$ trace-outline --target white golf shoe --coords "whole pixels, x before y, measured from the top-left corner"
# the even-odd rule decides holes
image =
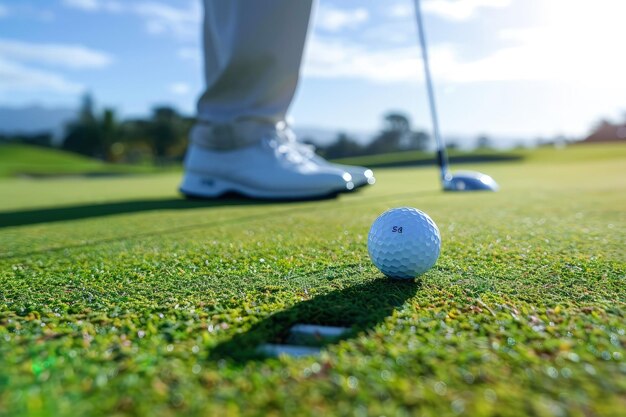
[[[291,200],[324,198],[355,189],[351,174],[339,168],[319,164],[301,154],[295,147],[277,132],[267,136],[255,144],[232,150],[212,150],[193,143],[189,145],[184,164],[185,172],[179,191],[187,197],[198,198],[216,198],[228,193],[237,193],[251,198],[264,199]]]
[[[295,147],[302,156],[321,166],[328,166],[345,171],[350,174],[355,188],[361,187],[367,185],[373,185],[375,182],[375,178],[372,170],[366,167],[338,164],[330,162],[315,153],[315,148],[314,146],[297,142],[295,134],[286,123],[282,122],[277,125],[277,128],[281,135],[286,139],[288,143]]]
[[[313,146],[301,143],[297,143],[298,148],[300,153],[315,163],[322,166],[328,166],[343,170],[351,175],[353,184],[356,188],[368,185],[373,185],[375,182],[375,178],[372,170],[365,167],[340,164],[330,162],[315,153],[315,149]]]

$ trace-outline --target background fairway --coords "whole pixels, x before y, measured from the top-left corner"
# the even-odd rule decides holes
[[[154,168],[147,166],[116,164],[106,164],[100,161],[62,150],[18,144],[0,144],[0,177],[16,176],[29,177],[42,177],[79,175],[102,176],[107,175],[155,172]]]
[[[466,166],[493,175],[503,190],[495,194],[445,194],[439,191],[437,171],[432,167],[378,169],[376,186],[335,200],[281,204],[231,200],[201,202],[181,200],[175,190],[181,174],[169,173],[110,178],[0,178],[0,416],[146,415],[322,415],[619,416],[626,410],[626,147],[612,145],[522,151],[523,161]],[[433,269],[415,282],[389,282],[370,264],[366,247],[368,227],[382,211],[396,206],[414,206],[427,212],[439,226],[443,240],[442,255]],[[258,343],[281,342],[294,322],[351,326],[354,330],[345,340],[325,346],[320,357],[264,359],[254,354]]]

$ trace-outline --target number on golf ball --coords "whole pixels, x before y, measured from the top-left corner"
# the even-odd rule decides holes
[[[441,247],[441,238],[438,228],[432,219],[425,213],[417,209],[408,207],[389,209],[378,217],[371,226],[368,237],[368,252],[373,263],[382,273],[391,278],[398,279],[412,279],[432,268],[439,256]]]

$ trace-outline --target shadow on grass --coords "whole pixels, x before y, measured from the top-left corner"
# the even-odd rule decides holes
[[[359,332],[369,329],[380,323],[395,310],[416,294],[422,285],[420,280],[390,280],[386,278],[381,278],[366,283],[355,285],[301,302],[285,310],[271,315],[243,333],[236,335],[213,348],[209,355],[211,360],[230,359],[241,363],[251,360],[265,359],[264,355],[256,348],[265,343],[283,344],[287,342],[290,328],[296,324],[310,324],[347,327],[352,329],[338,340],[344,340],[354,336]],[[321,347],[339,341],[336,339],[329,342],[321,341],[314,345]]]
[[[105,178],[128,177],[144,174],[143,172],[125,172],[103,171],[66,172],[49,172],[27,171],[17,171],[12,173],[13,176],[20,178],[41,180],[52,179],[77,178]]]
[[[479,154],[457,155],[451,155],[449,158],[451,164],[455,165],[459,164],[480,163],[505,162],[519,161],[523,159],[522,155],[501,153],[503,154]],[[435,166],[436,162],[431,158],[426,159],[402,160],[390,161],[373,161],[365,164],[371,168],[382,168],[405,167],[430,166]]]
[[[253,200],[240,197],[229,196],[216,200],[195,200],[175,199],[153,200],[136,200],[124,202],[72,206],[48,208],[10,212],[0,212],[0,229],[7,227],[73,220],[119,214],[141,212],[156,210],[177,210],[229,206],[249,206],[274,204],[279,201],[271,201]],[[188,225],[165,228],[157,230],[143,230],[140,226],[131,233],[125,234],[110,238],[97,238],[59,246],[53,246],[25,252],[14,252],[0,253],[0,259],[19,257],[27,257],[43,253],[51,253],[81,247],[105,244],[125,240],[185,232],[230,224],[242,224],[246,222],[275,218],[293,213],[303,213],[323,210],[317,205],[310,204],[290,206],[286,203],[300,203],[305,200],[280,202],[288,208],[280,210],[255,211],[251,213],[227,219],[213,218],[208,215],[209,220]],[[371,204],[374,201],[381,201],[404,198],[413,198],[417,195],[436,195],[441,191],[424,191],[409,193],[396,193],[387,195],[362,198],[351,203],[350,208]],[[337,196],[330,196],[325,200],[332,200]],[[318,201],[325,199],[309,200]],[[203,220],[208,217],[204,215]]]
[[[176,198],[166,199],[136,200],[96,204],[87,204],[5,212],[0,212],[0,228],[82,219],[107,216],[111,215],[143,212],[161,210],[183,210],[214,207],[273,204],[277,200],[255,200],[232,194],[219,199],[209,200]],[[281,202],[295,202],[295,200],[284,200]],[[328,196],[332,198],[336,196]]]

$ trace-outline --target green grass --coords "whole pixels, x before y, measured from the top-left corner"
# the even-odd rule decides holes
[[[77,175],[109,175],[154,172],[153,168],[146,166],[135,166],[119,164],[107,164],[97,160],[61,150],[18,144],[0,144],[0,178],[20,176],[43,177]]]
[[[0,204],[0,416],[348,415],[425,416],[620,416],[626,408],[626,147],[613,145],[529,152],[518,162],[466,166],[492,174],[503,188],[495,194],[444,194],[438,190],[437,172],[433,167],[379,169],[375,187],[331,201],[262,205],[235,199],[211,203],[181,201],[175,191],[180,174],[108,178],[0,179]],[[370,223],[386,208],[415,205],[430,214],[439,226],[443,240],[442,254],[434,268],[415,282],[390,282],[368,260],[366,240]],[[257,343],[283,341],[289,326],[297,322],[351,326],[353,332],[340,342],[325,345],[320,357],[263,359],[254,354]]]
[[[383,167],[381,168],[408,166],[415,166],[434,165],[436,161],[434,152],[414,151],[403,151],[399,152],[343,158],[336,159],[335,162],[352,165],[365,166],[376,168]],[[451,163],[473,163],[517,161],[525,157],[529,152],[521,150],[509,151],[483,149],[469,151],[453,150],[448,151],[449,158]]]

